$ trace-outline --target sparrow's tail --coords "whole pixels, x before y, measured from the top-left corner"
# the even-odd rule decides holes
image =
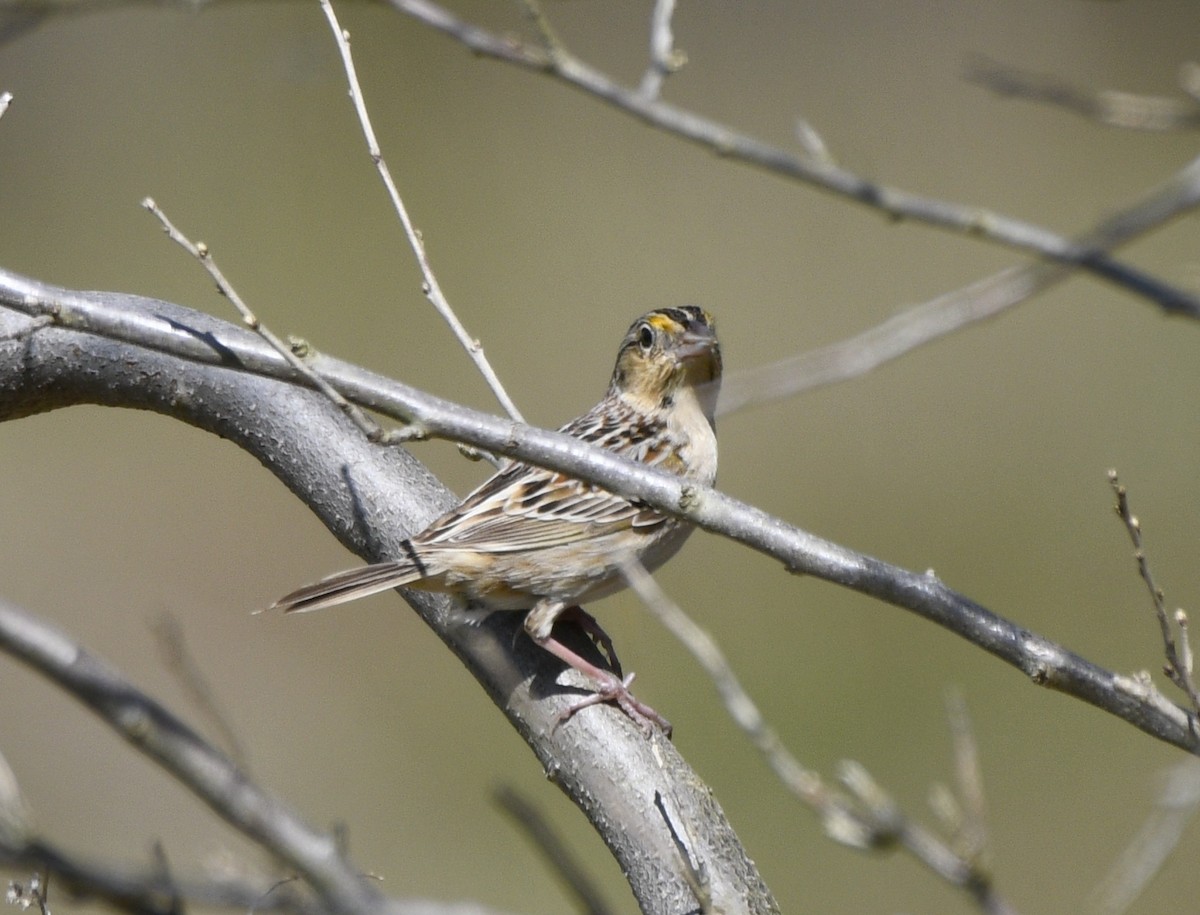
[[[410,558],[364,566],[337,573],[301,588],[277,600],[269,609],[287,612],[305,612],[321,609],[357,599],[419,580],[425,576],[425,570]]]

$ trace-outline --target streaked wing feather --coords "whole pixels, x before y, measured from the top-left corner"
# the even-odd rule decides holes
[[[551,548],[636,527],[647,532],[668,520],[658,512],[556,472],[514,463],[506,467],[466,497],[461,506],[421,533],[421,545],[464,547],[492,552],[510,552]],[[564,426],[561,431],[646,463],[658,464],[674,454],[659,427],[636,421],[642,419],[624,411],[611,400]]]

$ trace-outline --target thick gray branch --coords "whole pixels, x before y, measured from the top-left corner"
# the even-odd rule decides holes
[[[71,292],[0,271],[0,302],[24,316],[7,315],[10,327],[28,326],[39,315],[80,330],[74,334],[53,326],[0,345],[0,419],[81,401],[153,407],[234,438],[257,455],[308,503],[347,545],[369,559],[388,555],[411,526],[382,524],[404,499],[403,488],[387,477],[415,474],[407,456],[365,444],[333,408],[312,394],[273,384],[250,373],[292,378],[280,356],[241,329],[168,303],[117,294]],[[458,441],[584,478],[742,543],[779,560],[790,571],[823,578],[912,611],[956,633],[1025,673],[1033,682],[1075,696],[1193,754],[1200,754],[1195,717],[1138,681],[1112,673],[994,613],[928,575],[911,572],[829,542],[719,492],[687,484],[671,474],[638,465],[558,433],[539,430],[464,408],[337,360],[319,356],[313,365],[352,400],[419,427],[430,435]],[[516,668],[480,679],[525,734],[545,763],[551,760],[532,735],[546,720],[513,710],[514,688],[534,669],[525,651],[517,651]],[[470,639],[491,639],[491,629],[514,630],[510,615],[496,614],[490,625],[458,634],[434,611],[426,617],[471,667],[475,651],[495,665],[503,653],[469,646]],[[222,396],[185,397],[175,393],[179,376],[196,377],[195,384]],[[355,467],[328,490],[310,487],[308,476],[339,478],[329,467]],[[106,354],[100,364],[80,362],[93,346]],[[229,425],[224,415],[246,416],[250,426]],[[280,417],[268,402],[291,402]],[[149,401],[144,392],[167,385]],[[6,352],[23,354],[18,365]],[[261,422],[271,433],[254,432]]]
[[[155,410],[229,438],[258,458],[305,502],[348,547],[370,561],[399,554],[401,539],[453,503],[453,497],[404,449],[369,445],[325,397],[265,375],[291,373],[278,355],[245,329],[169,303],[118,294],[72,292],[1,273],[0,346],[0,420],[81,402]],[[696,907],[670,831],[654,804],[656,794],[664,797],[676,831],[696,841],[692,860],[703,863],[715,904],[725,911],[772,912],[778,909],[711,794],[666,740],[649,741],[620,713],[607,707],[588,711],[555,730],[558,713],[579,696],[572,687],[585,685],[520,634],[520,614],[492,614],[481,626],[461,626],[440,599],[411,592],[405,597],[472,672],[530,745],[552,779],[580,806],[613,850],[644,912],[678,913]],[[316,365],[366,405],[396,404],[397,387],[364,371],[322,359]],[[428,418],[452,414],[498,442],[523,441],[530,430],[425,397]],[[26,333],[36,323],[21,312],[55,313],[57,324]]]

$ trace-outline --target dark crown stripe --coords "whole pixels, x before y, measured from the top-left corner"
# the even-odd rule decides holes
[[[683,327],[696,323],[703,325],[708,325],[706,314],[700,307],[689,305],[687,306],[669,307],[658,310],[658,313],[668,317]]]

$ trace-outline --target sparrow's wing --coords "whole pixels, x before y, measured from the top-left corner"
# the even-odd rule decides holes
[[[556,472],[516,463],[508,465],[466,497],[462,504],[413,539],[420,546],[466,547],[487,552],[507,552],[544,549],[634,528],[647,532],[671,520],[654,510]],[[678,459],[663,426],[634,413],[613,397],[559,430],[639,461],[672,468]]]

